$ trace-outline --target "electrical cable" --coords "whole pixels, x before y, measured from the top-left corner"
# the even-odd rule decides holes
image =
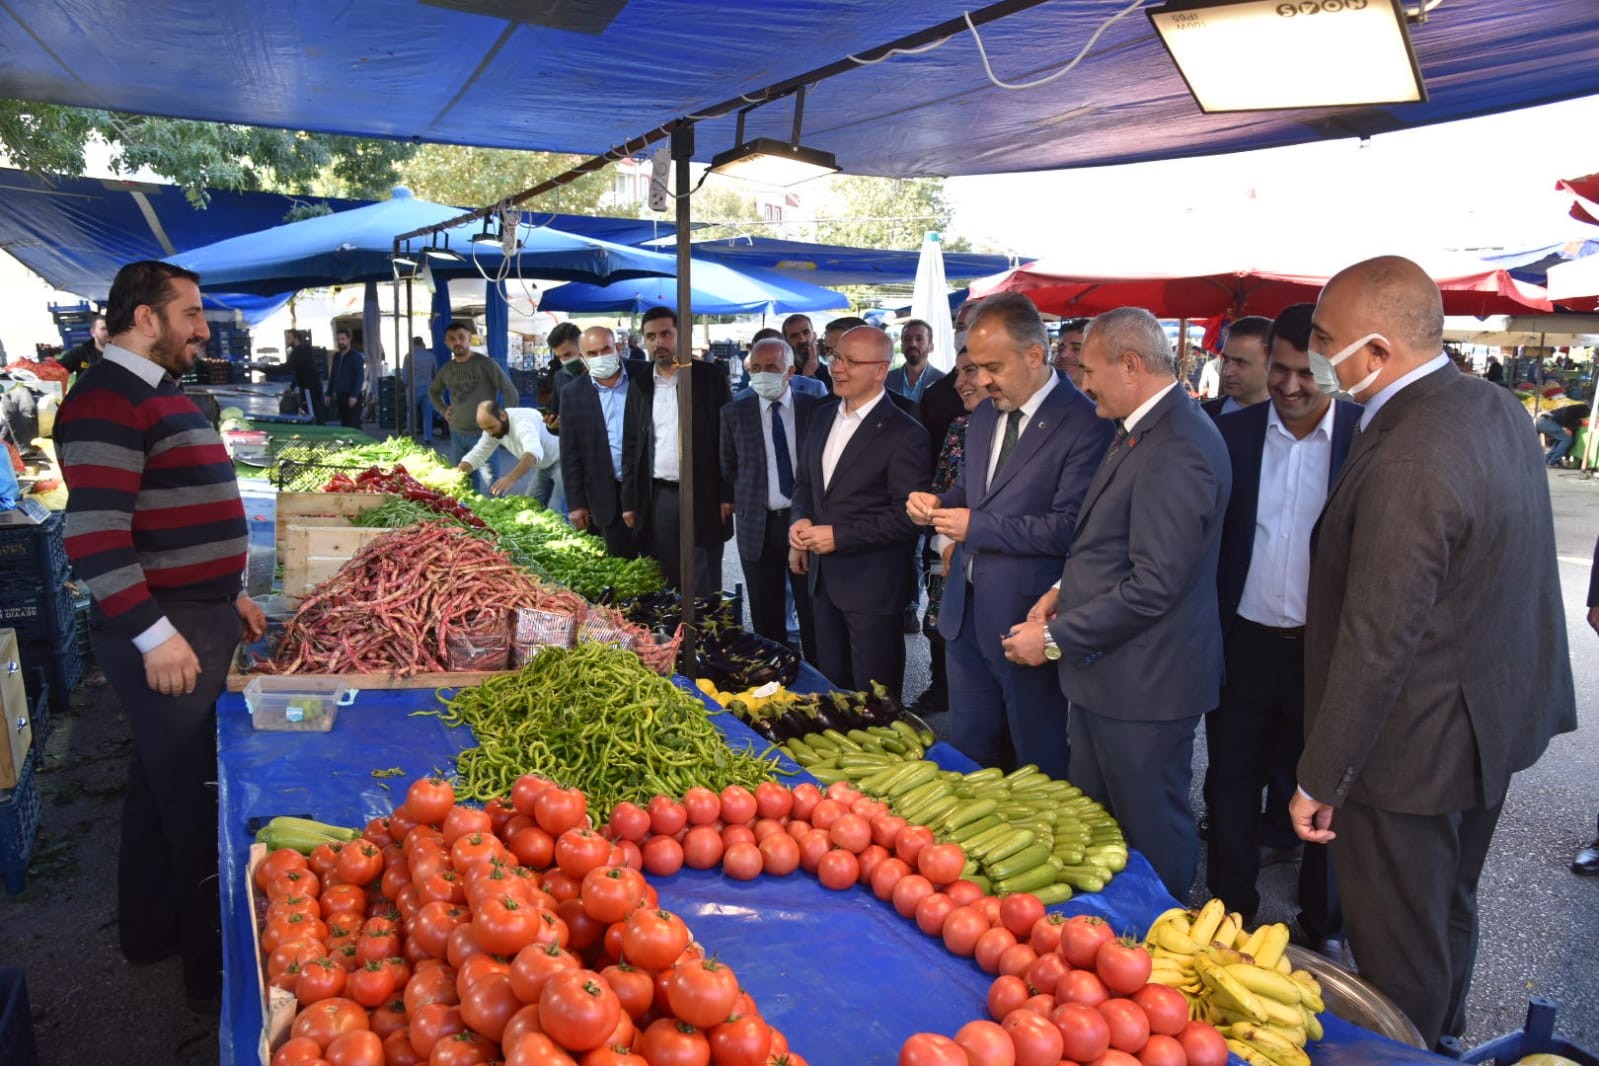
[[[1023,91],[1050,83],[1070,72],[1081,62],[1105,30],[1125,16],[1144,6],[1147,0],[1134,0],[1129,5],[1108,18],[1098,26],[1079,52],[1064,68],[1044,77],[1026,83],[1012,84],[1000,80],[994,73],[984,45],[969,12],[962,15],[976,45],[988,78],[998,88],[1008,91]]]

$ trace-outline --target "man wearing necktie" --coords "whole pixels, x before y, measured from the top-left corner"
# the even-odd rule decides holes
[[[805,655],[814,656],[814,636],[810,598],[804,578],[788,569],[788,537],[795,486],[795,462],[821,398],[793,390],[793,352],[785,340],[773,337],[756,342],[746,360],[751,388],[721,409],[720,448],[723,492],[722,516],[735,516],[735,529],[754,631],[770,640],[787,643],[785,581],[792,588]]]
[[[1064,777],[1068,768],[1067,703],[1054,670],[1046,664],[1026,665],[1007,660],[1003,641],[1011,628],[1058,578],[1068,553],[1079,506],[1109,442],[1112,427],[1095,413],[1093,404],[1050,364],[1047,331],[1034,305],[1022,294],[1004,294],[984,301],[970,323],[966,349],[989,399],[973,411],[962,470],[954,487],[941,496],[917,492],[906,501],[909,516],[954,544],[938,628],[945,641],[954,745],[984,766],[1033,762],[1052,776]]]
[[[1084,389],[1103,418],[1121,420],[1121,429],[1086,490],[1059,585],[1046,591],[1004,643],[1011,660],[1030,665],[1056,658],[1061,688],[1071,702],[1069,779],[1114,814],[1132,847],[1143,853],[1174,897],[1186,899],[1197,869],[1197,845],[1189,799],[1194,736],[1200,717],[1217,705],[1223,673],[1216,576],[1223,519],[1231,487],[1230,459],[1217,428],[1177,384],[1171,345],[1157,319],[1141,308],[1123,308],[1097,316],[1086,330],[1082,355]]]
[[[859,326],[842,335],[831,369],[837,400],[822,405],[799,451],[789,540],[791,569],[808,577],[815,618],[817,667],[835,684],[859,690],[878,680],[898,699],[904,681],[905,641],[898,619],[909,596],[910,552],[919,532],[904,510],[907,497],[928,485],[928,435],[918,422],[886,399],[884,385],[894,346],[887,334],[873,326]]]

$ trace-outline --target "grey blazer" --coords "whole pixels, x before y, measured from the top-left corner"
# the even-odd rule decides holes
[[[720,459],[722,475],[722,501],[735,507],[737,541],[741,560],[748,562],[761,560],[768,517],[768,499],[767,445],[760,408],[763,401],[752,391],[744,391],[723,407],[720,413]],[[815,410],[824,402],[814,395],[791,390],[793,403],[790,416],[794,418],[796,446],[790,461],[797,476],[799,461]],[[782,562],[787,565],[786,553]]]
[[[1298,767],[1299,783],[1313,798],[1336,806],[1348,799],[1380,809],[1432,816],[1502,802],[1512,774],[1537,760],[1551,736],[1576,728],[1575,706],[1543,453],[1530,421],[1510,392],[1448,366],[1414,382],[1385,403],[1354,442],[1313,534],[1306,632],[1305,748]]]
[[[1211,420],[1178,386],[1165,395],[1122,444],[1113,448],[1095,473],[1079,511],[1069,558],[1064,566],[1058,614],[1049,627],[1063,653],[1058,666],[1062,690],[1073,703],[1102,716],[1126,721],[1169,721],[1205,713],[1217,706],[1222,678],[1222,643],[1217,618],[1216,571],[1223,520],[1231,487],[1231,466],[1224,442]]]

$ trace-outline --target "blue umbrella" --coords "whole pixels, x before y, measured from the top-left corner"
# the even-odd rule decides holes
[[[207,290],[274,294],[302,288],[393,278],[390,256],[395,235],[444,222],[462,213],[458,208],[416,199],[404,187],[397,187],[389,200],[231,238],[170,256],[168,261],[199,273]],[[505,268],[527,277],[595,281],[668,273],[676,268],[670,256],[543,227],[519,229],[522,248],[509,265],[499,245],[471,243],[476,224],[445,231],[450,248],[470,260],[466,263],[432,260],[432,271],[440,277],[477,274],[480,270],[494,276]],[[428,242],[412,242],[413,251]]]
[[[758,268],[732,268],[696,258],[691,264],[692,312],[698,315],[774,314],[848,308],[848,300],[842,294]],[[572,283],[549,289],[540,300],[540,310],[573,312],[639,312],[655,306],[677,307],[677,278],[673,276],[636,278],[603,285]]]

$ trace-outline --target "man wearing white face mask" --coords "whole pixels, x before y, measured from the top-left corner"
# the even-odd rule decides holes
[[[588,373],[587,378],[574,379],[564,390],[559,435],[559,447],[569,518],[574,527],[603,537],[608,554],[626,557],[637,555],[632,526],[625,519],[621,499],[625,431],[630,411],[636,414],[641,400],[624,373],[612,330],[593,326],[582,333],[579,342]]]
[[[757,340],[745,362],[750,374],[750,388],[720,410],[723,517],[734,516],[738,548],[748,591],[752,624],[757,634],[780,643],[787,642],[785,582],[791,590],[800,626],[802,647],[808,657],[814,654],[811,603],[805,576],[791,572],[788,565],[788,530],[790,525],[795,465],[820,399],[795,391],[793,350],[780,338]]]
[[[1513,774],[1538,760],[1551,736],[1575,729],[1576,718],[1551,510],[1541,448],[1522,408],[1506,390],[1458,372],[1442,350],[1443,307],[1438,288],[1416,263],[1385,256],[1346,269],[1324,287],[1313,319],[1311,364],[1331,369],[1349,394],[1365,403],[1359,431],[1313,532],[1305,627],[1305,744],[1290,810],[1296,833],[1311,843],[1330,843],[1349,942],[1364,977],[1402,1007],[1428,1044],[1462,1032],[1477,935],[1476,887]],[[1516,654],[1503,654],[1506,633],[1517,634]]]

